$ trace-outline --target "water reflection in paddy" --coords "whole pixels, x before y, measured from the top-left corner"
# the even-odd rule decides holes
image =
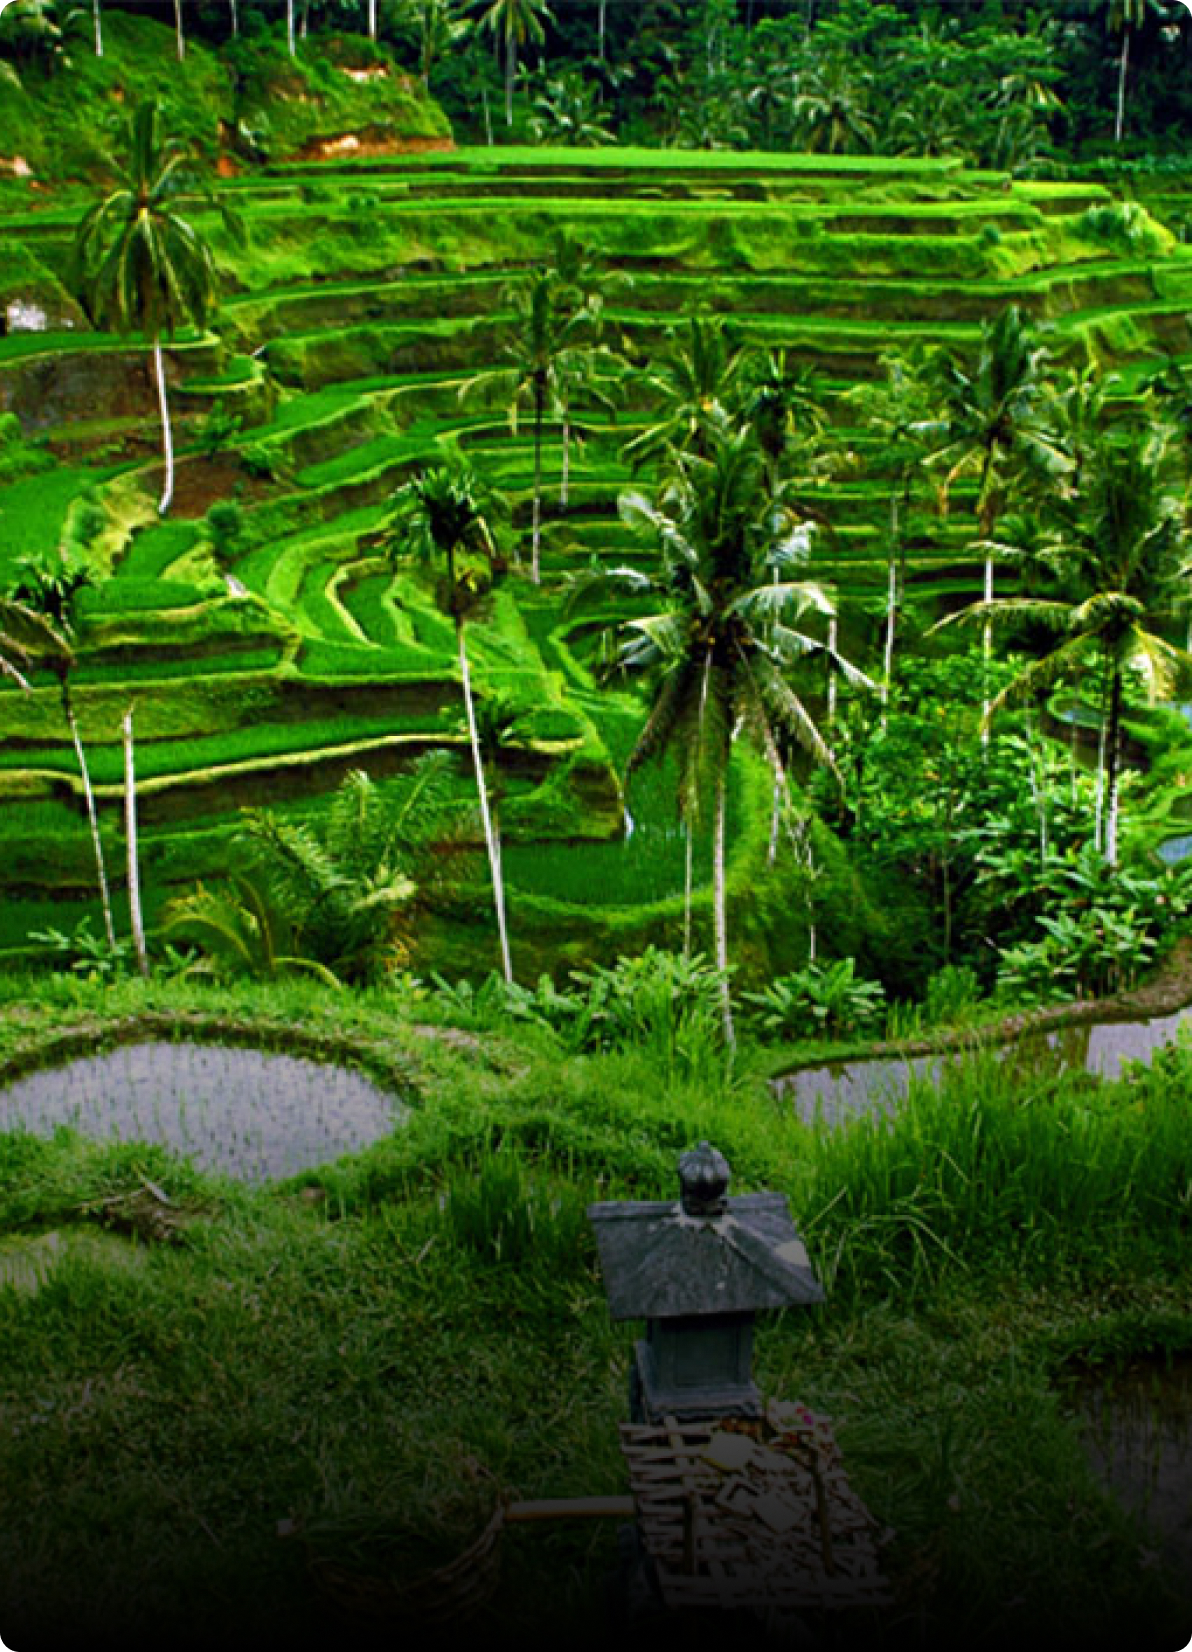
[[[283,1055],[215,1045],[145,1041],[34,1073],[0,1090],[0,1131],[23,1130],[46,1136],[63,1125],[97,1139],[158,1143],[192,1160],[196,1167],[257,1183],[289,1176],[358,1150],[390,1132],[408,1113],[402,1103],[351,1069]]]
[[[904,1099],[914,1078],[937,1080],[945,1065],[964,1061],[966,1052],[957,1050],[914,1057],[884,1057],[825,1064],[782,1075],[775,1083],[776,1093],[791,1100],[802,1118],[810,1123],[817,1115],[833,1127],[863,1114],[888,1112]],[[1125,1062],[1150,1060],[1155,1051],[1175,1041],[1181,1025],[1192,1025],[1191,1005],[1169,1015],[1143,1021],[1094,1023],[1064,1028],[1044,1035],[1035,1033],[994,1048],[1001,1059],[1012,1059],[1034,1071],[1078,1070],[1109,1079],[1119,1076]]]

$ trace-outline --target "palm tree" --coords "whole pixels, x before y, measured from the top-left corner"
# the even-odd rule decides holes
[[[30,592],[30,578],[27,572],[22,583],[0,601],[0,673],[26,693],[32,690],[23,668],[42,660],[58,678],[63,708],[79,765],[95,859],[107,940],[114,953],[117,945],[111,901],[94,792],[69,689],[69,674],[75,658],[69,621],[55,611],[58,596],[76,589],[83,581],[64,579],[57,589],[49,579]]]
[[[42,658],[58,680],[61,704],[79,768],[96,867],[107,941],[114,952],[117,942],[95,797],[70,686],[70,674],[75,662],[76,630],[72,611],[77,593],[91,582],[91,569],[81,562],[62,556],[55,562],[37,558],[21,559],[16,568],[18,577],[5,602],[11,627],[19,627],[25,636],[25,649]]]
[[[576,147],[594,147],[615,143],[615,137],[610,128],[611,112],[598,104],[593,86],[585,80],[578,70],[571,69],[544,80],[533,102],[531,129],[539,142]]]
[[[1054,520],[1036,556],[1054,571],[1055,595],[1014,597],[974,604],[943,622],[973,618],[1047,630],[1056,638],[1055,645],[1026,665],[989,705],[990,719],[1007,703],[1031,698],[1063,679],[1080,681],[1093,666],[1100,686],[1101,729],[1097,821],[1093,839],[1110,866],[1117,863],[1122,721],[1127,681],[1137,682],[1150,702],[1169,699],[1192,678],[1192,655],[1168,641],[1159,628],[1177,612],[1186,584],[1184,565],[1190,536],[1181,489],[1172,485],[1173,440],[1169,429],[1128,427],[1106,432],[1086,457],[1082,490],[1053,500]]]
[[[473,0],[476,4],[487,8],[480,20],[481,27],[503,42],[505,55],[505,100],[507,127],[512,125],[512,109],[513,89],[516,76],[518,48],[528,43],[541,44],[545,38],[545,25],[551,18],[546,0]]]
[[[561,418],[563,450],[559,502],[565,509],[568,499],[573,407],[578,399],[593,401],[613,418],[620,399],[621,382],[627,363],[622,351],[606,343],[604,311],[609,298],[632,287],[634,278],[625,272],[605,269],[597,264],[578,241],[564,233],[555,237],[550,266],[556,278],[556,309],[560,319],[561,347],[556,358],[559,410]]]
[[[713,431],[729,409],[735,408],[744,379],[747,353],[730,343],[725,321],[719,316],[693,314],[688,317],[685,331],[671,330],[658,360],[643,369],[637,376],[640,386],[660,404],[660,417],[622,448],[622,457],[636,469],[672,447],[700,454],[713,442]]]
[[[124,757],[125,795],[125,825],[127,868],[127,886],[133,942],[139,971],[146,979],[150,973],[142,910],[140,886],[133,723],[135,703],[129,706],[122,721]]]
[[[922,476],[926,432],[931,428],[931,405],[922,356],[888,353],[882,357],[885,378],[857,386],[849,395],[876,440],[875,463],[889,478],[887,525],[887,587],[881,699],[885,719],[892,683],[897,620],[905,595],[906,531],[914,488]]]
[[[772,577],[771,569],[803,524],[769,485],[763,453],[751,428],[721,419],[707,428],[704,453],[676,452],[656,502],[633,490],[620,496],[622,519],[658,544],[661,556],[657,575],[614,569],[608,577],[625,579],[662,599],[657,611],[625,622],[619,660],[626,669],[646,672],[655,683],[650,711],[628,761],[627,776],[645,763],[673,752],[679,764],[679,806],[689,831],[698,819],[706,797],[712,798],[712,858],[715,955],[722,982],[722,1012],[726,1040],[734,1039],[730,993],[725,860],[729,761],[738,730],[760,746],[777,777],[783,773],[782,744],[796,744],[834,772],[834,759],[811,713],[788,676],[806,657],[827,652],[826,645],[799,627],[805,613],[831,614],[829,596],[816,584]],[[868,685],[868,680],[837,656],[837,663],[851,681]]]
[[[87,306],[97,323],[124,333],[139,331],[151,345],[163,432],[165,479],[158,510],[164,516],[172,500],[174,479],[173,447],[161,341],[186,322],[202,328],[216,304],[216,274],[211,252],[204,238],[178,209],[196,197],[185,194],[180,177],[187,153],[175,139],[159,137],[157,106],[149,102],[136,109],[128,129],[128,151],[116,187],[91,207],[78,226],[74,245]]]
[[[69,63],[67,33],[77,20],[73,11],[60,22],[55,0],[16,0],[5,20],[9,44],[20,61],[38,61],[48,74]]]
[[[1110,32],[1121,35],[1115,115],[1114,142],[1120,144],[1124,131],[1125,109],[1130,46],[1134,29],[1140,25],[1154,5],[1154,0],[1107,0],[1107,26]]]
[[[776,479],[783,461],[792,445],[803,438],[812,440],[821,434],[826,424],[822,386],[816,369],[788,362],[785,349],[777,349],[746,357],[744,369],[745,392],[742,406],[745,416],[752,424],[768,461],[772,480]]]
[[[994,558],[990,549],[1012,477],[1032,468],[1059,473],[1067,463],[1051,434],[1045,415],[1047,382],[1043,373],[1049,352],[1031,323],[1014,304],[983,325],[975,364],[970,367],[947,353],[937,359],[937,381],[943,404],[942,417],[936,422],[933,461],[949,466],[940,491],[941,505],[946,508],[950,489],[960,474],[977,469],[978,483],[974,506],[978,541],[986,547],[984,562],[984,602],[993,602]],[[991,632],[985,629],[983,648],[987,674],[991,657]]]
[[[488,577],[476,568],[475,557],[481,557],[491,570],[496,554],[493,524],[500,505],[458,450],[448,448],[443,463],[427,468],[392,495],[390,553],[401,554],[412,548],[423,559],[444,557],[446,564],[446,601],[455,629],[462,688],[475,780],[492,882],[502,968],[506,981],[512,984],[513,976],[507,928],[501,857],[490,807],[467,652],[465,624],[469,608]]]
[[[543,435],[548,414],[561,415],[565,429],[565,461],[569,449],[571,396],[580,385],[600,396],[594,355],[600,305],[596,290],[585,290],[564,243],[555,243],[563,264],[548,264],[514,284],[508,294],[514,317],[511,336],[500,352],[509,364],[488,369],[461,384],[459,395],[462,402],[477,397],[506,401],[511,429],[516,435],[522,405],[529,403],[533,435],[533,479],[531,549],[531,579],[540,582]]]
[[[429,88],[430,76],[435,63],[463,41],[475,25],[471,20],[455,17],[450,0],[405,0],[402,19],[414,37],[420,77],[424,86]]]
[[[871,77],[850,67],[842,56],[834,56],[814,65],[800,83],[800,89],[792,101],[792,112],[798,136],[814,151],[832,154],[866,151],[873,147],[876,129],[868,107],[866,95],[870,89]]]

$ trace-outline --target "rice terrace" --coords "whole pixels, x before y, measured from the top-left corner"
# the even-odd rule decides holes
[[[535,1646],[677,1645],[708,1631],[804,1649],[1184,1648],[1192,1635],[1192,228],[1192,7],[1166,0],[146,0],[9,0],[0,11],[0,1634],[4,1647],[377,1645],[447,1627]],[[617,1317],[616,1262],[637,1232],[659,1247],[634,1275],[659,1315]],[[715,1364],[707,1415],[657,1400],[686,1357]],[[727,1245],[722,1306],[690,1308],[717,1275],[672,1260]]]

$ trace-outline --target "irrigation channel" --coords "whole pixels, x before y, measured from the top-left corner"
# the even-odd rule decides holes
[[[348,1068],[285,1055],[211,1044],[145,1041],[33,1073],[0,1090],[0,1129],[49,1134],[64,1125],[90,1137],[156,1143],[192,1160],[196,1168],[256,1184],[281,1179],[358,1150],[392,1131],[408,1114],[404,1103]]]
[[[1192,1591],[1192,1357],[1192,1353],[1167,1363],[1151,1360],[1130,1363],[1110,1374],[1072,1380],[1065,1397],[1089,1461],[1102,1484],[1152,1533],[1154,1554]],[[805,1121],[820,1119],[832,1129],[865,1115],[889,1115],[905,1097],[915,1077],[937,1080],[944,1063],[964,1060],[963,1048],[912,1057],[880,1057],[811,1067],[783,1075],[775,1084],[776,1093],[790,1098]],[[1175,1040],[1182,1025],[1192,1026],[1191,1006],[1146,1020],[1093,1022],[1024,1035],[995,1047],[1001,1056],[1037,1070],[1042,1061],[1058,1071],[1065,1066],[1109,1079],[1118,1076],[1125,1062],[1147,1061],[1155,1051]]]

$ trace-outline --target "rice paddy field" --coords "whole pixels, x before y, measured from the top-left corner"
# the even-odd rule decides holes
[[[616,285],[604,305],[608,334],[644,359],[688,313],[726,316],[739,343],[774,346],[821,376],[834,446],[853,455],[852,474],[818,481],[811,503],[832,531],[813,535],[809,573],[832,586],[858,658],[877,653],[890,479],[846,392],[875,377],[890,346],[973,345],[983,320],[1010,301],[1047,325],[1056,362],[1119,371],[1122,393],[1150,367],[1191,357],[1192,252],[1164,222],[1165,201],[1121,229],[1105,185],[1032,181],[935,160],[504,147],[262,166],[219,183],[248,240],[237,248],[214,212],[198,217],[215,250],[224,296],[210,329],[175,338],[167,356],[180,455],[176,497],[165,522],[154,509],[161,471],[153,389],[144,348],[88,331],[63,280],[77,211],[68,200],[21,211],[10,193],[0,231],[19,255],[24,292],[48,317],[47,329],[0,336],[0,408],[19,422],[14,475],[0,469],[0,574],[26,557],[85,542],[103,577],[81,600],[73,698],[105,828],[116,851],[123,828],[122,716],[134,704],[147,921],[225,852],[244,806],[314,812],[351,765],[385,782],[434,745],[457,751],[461,808],[471,793],[451,629],[424,570],[383,553],[390,494],[452,438],[513,500],[513,566],[469,631],[476,691],[513,712],[505,819],[516,966],[534,975],[601,906],[604,935],[623,943],[673,926],[684,875],[671,789],[652,782],[627,799],[622,769],[642,708],[627,684],[597,678],[608,626],[568,610],[568,579],[584,567],[643,560],[616,512],[619,491],[639,482],[622,448],[652,417],[644,401],[576,406],[571,430],[549,423],[542,452],[542,583],[526,578],[535,465],[529,427],[460,390],[497,361],[514,325],[508,286],[568,235]],[[53,677],[41,672],[30,695],[0,686],[0,951],[23,956],[53,910],[60,930],[98,920],[80,778]],[[979,578],[962,490],[946,518],[917,504],[909,530],[908,587],[923,618],[934,618]],[[746,910],[765,836],[766,782],[741,757],[731,873],[737,906]],[[460,965],[487,921],[479,894],[470,923],[435,938],[445,960]],[[780,940],[757,945],[759,968],[783,962]],[[236,504],[234,532],[212,511]],[[623,852],[628,804],[633,854]]]

